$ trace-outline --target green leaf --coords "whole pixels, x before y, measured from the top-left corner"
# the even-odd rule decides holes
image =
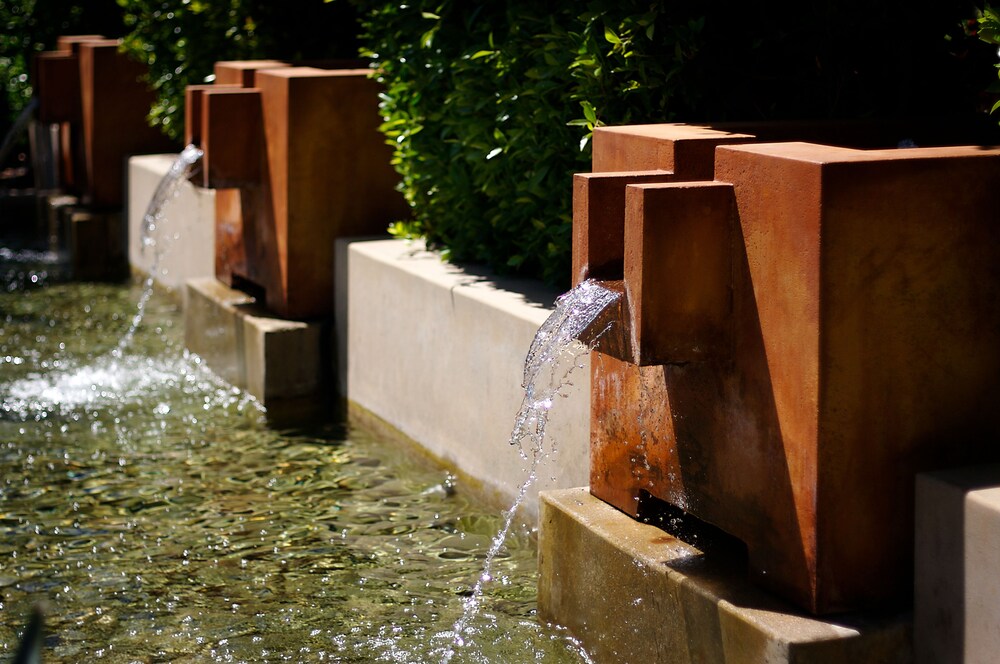
[[[614,30],[612,30],[610,26],[604,26],[604,37],[609,43],[614,44],[621,44],[622,42],[621,38],[616,35]]]
[[[437,26],[425,32],[420,38],[420,45],[424,48],[431,48],[434,40],[435,35],[437,31]]]

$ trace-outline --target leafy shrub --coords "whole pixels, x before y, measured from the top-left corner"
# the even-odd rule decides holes
[[[525,3],[483,4],[464,12],[460,3],[415,2],[407,6],[385,5],[372,10],[365,18],[367,52],[378,64],[378,78],[386,85],[383,97],[384,131],[396,149],[394,162],[402,177],[403,193],[415,211],[414,220],[396,225],[395,232],[409,236],[424,235],[432,245],[442,247],[453,260],[486,262],[496,267],[544,273],[548,261],[568,247],[568,174],[583,165],[585,159],[576,151],[565,151],[565,144],[578,141],[565,121],[576,114],[566,93],[565,74],[574,54],[559,39],[545,40],[556,31],[566,12],[547,13],[539,7],[521,7]]]
[[[673,121],[772,120],[951,112],[969,107],[973,87],[961,82],[961,63],[943,37],[960,20],[965,8],[958,0],[873,3],[808,3],[789,8],[780,3],[608,0],[551,4],[513,0],[500,3],[464,3],[453,0],[414,0],[404,5],[375,0],[354,0],[362,16],[364,49],[385,88],[382,105],[385,133],[395,151],[394,161],[414,217],[391,228],[403,237],[423,236],[452,260],[484,263],[499,271],[536,276],[564,285],[569,275],[571,173],[589,170],[589,135],[595,125]]]
[[[977,24],[976,36],[982,41],[993,45],[1000,46],[1000,14],[990,6],[986,6],[978,19]],[[996,96],[1000,91],[1000,82],[994,81],[993,85],[987,89],[987,93]],[[1000,108],[1000,100],[997,100],[991,107],[990,112],[995,114]],[[997,56],[1000,56],[1000,49],[997,49]],[[996,64],[997,69],[1000,70],[1000,64]]]
[[[296,60],[355,57],[357,49],[357,25],[352,7],[346,3],[329,3],[322,0],[299,0],[294,7],[266,0],[116,0],[125,12],[125,22],[130,31],[124,41],[124,48],[135,58],[147,64],[150,83],[158,95],[149,115],[150,124],[161,128],[171,138],[180,139],[184,132],[184,92],[187,85],[210,81],[215,61],[264,58]]]
[[[396,235],[424,237],[452,260],[484,263],[500,271],[539,276],[552,283],[565,283],[570,259],[570,205],[572,173],[588,169],[587,136],[598,120],[598,106],[605,121],[625,122],[636,116],[664,116],[675,89],[665,86],[674,71],[681,69],[690,44],[697,42],[699,25],[693,20],[674,30],[670,41],[682,54],[680,58],[657,59],[636,50],[635,43],[648,43],[662,10],[650,9],[639,15],[620,10],[614,15],[592,2],[594,9],[582,15],[569,2],[556,9],[523,0],[475,6],[454,2],[416,2],[405,6],[370,2],[364,17],[366,54],[376,62],[378,79],[386,86],[383,97],[384,131],[395,150],[394,163],[402,177],[402,191],[415,212],[414,219],[394,225]],[[648,95],[651,86],[665,89],[660,96]],[[628,90],[647,91],[631,101]]]

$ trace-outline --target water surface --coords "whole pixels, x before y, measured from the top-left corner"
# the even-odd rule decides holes
[[[50,283],[51,266],[37,256],[19,263],[9,254],[0,274],[9,276],[0,289],[0,653],[9,657],[31,606],[43,600],[48,608],[46,655],[50,661],[177,662],[440,661],[452,646],[451,627],[458,619],[502,519],[499,511],[475,502],[445,471],[417,454],[339,421],[275,430],[252,398],[218,380],[181,346],[181,322],[172,301],[159,295],[147,302],[144,321],[120,358],[112,353],[134,316],[139,290],[115,285]],[[535,615],[535,549],[528,532],[513,532],[494,562],[482,606],[453,662],[578,662],[586,659],[560,629],[538,625]]]

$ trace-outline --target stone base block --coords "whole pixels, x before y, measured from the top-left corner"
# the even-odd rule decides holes
[[[66,235],[68,227],[68,217],[75,212],[83,211],[79,206],[79,200],[75,195],[57,194],[46,195],[43,199],[42,204],[45,227],[43,231],[46,237],[49,250],[55,252],[68,251],[68,239]]]
[[[120,214],[77,211],[73,211],[64,216],[65,230],[63,234],[67,239],[67,249],[74,279],[86,281],[93,280],[120,280],[128,273],[124,250],[124,239]]]
[[[1000,511],[1000,464],[946,471],[918,476],[916,489],[915,576],[915,648],[918,664],[984,664],[996,662],[1000,656]]]
[[[542,618],[564,625],[580,640],[596,662],[656,662],[666,664],[814,664],[865,663],[896,664],[912,661],[910,620],[907,615],[852,615],[820,620],[805,615],[748,583],[745,572],[678,540],[655,526],[641,524],[591,495],[586,487],[541,493],[538,612]]]
[[[319,322],[304,322],[275,318],[261,307],[247,294],[230,288],[213,278],[188,280],[186,287],[185,342],[188,349],[198,354],[213,371],[232,384],[246,390],[260,400],[270,411],[272,407],[285,407],[324,393],[328,384],[329,362],[324,351],[329,345],[327,326]]]

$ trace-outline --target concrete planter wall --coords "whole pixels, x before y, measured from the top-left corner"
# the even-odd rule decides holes
[[[545,320],[558,293],[527,280],[506,280],[474,275],[442,262],[438,256],[415,245],[396,240],[339,242],[336,317],[339,389],[351,402],[371,411],[442,459],[483,482],[486,488],[509,500],[525,477],[527,464],[507,442],[523,395],[521,387],[523,360],[538,326]],[[584,366],[573,375],[575,384],[553,410],[548,431],[558,453],[540,469],[539,480],[526,501],[526,512],[536,514],[538,489],[586,485],[589,460],[589,366]]]

